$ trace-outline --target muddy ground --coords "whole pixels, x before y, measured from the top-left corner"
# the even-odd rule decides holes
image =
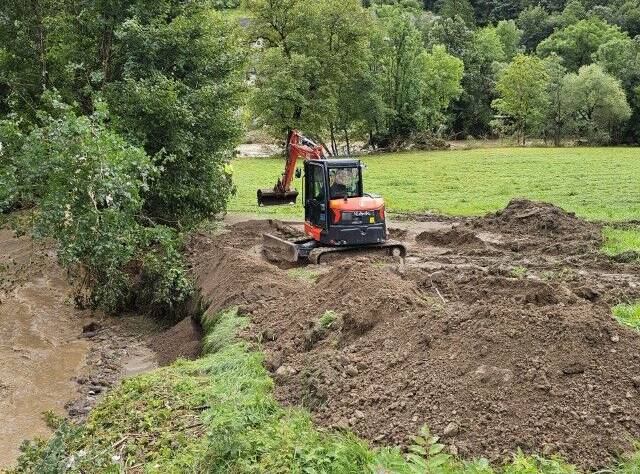
[[[392,224],[391,234],[410,248],[404,264],[381,258],[357,257],[317,266],[286,269],[265,260],[261,252],[261,233],[274,230],[269,221],[251,221],[234,224],[223,235],[195,235],[189,244],[193,270],[209,313],[237,304],[252,321],[242,336],[261,345],[267,353],[265,363],[277,382],[276,395],[282,402],[307,406],[316,421],[326,427],[350,429],[377,444],[408,445],[424,423],[444,441],[450,451],[466,458],[483,457],[498,463],[519,448],[528,453],[558,454],[582,468],[595,469],[611,464],[620,454],[632,448],[630,440],[640,438],[640,338],[637,332],[618,323],[611,315],[611,305],[640,298],[640,265],[615,261],[600,253],[600,226],[577,218],[553,206],[515,199],[504,211],[482,218],[458,219],[423,216]],[[319,319],[329,310],[337,316]]]
[[[48,436],[50,432],[41,414],[47,410],[78,421],[85,418],[91,408],[110,387],[119,380],[156,366],[156,358],[146,341],[162,329],[149,318],[133,315],[109,318],[87,310],[78,309],[74,302],[74,292],[67,275],[57,263],[54,247],[44,242],[37,242],[26,236],[16,236],[13,231],[6,227],[0,230],[0,469],[9,467],[17,457],[22,440]]]

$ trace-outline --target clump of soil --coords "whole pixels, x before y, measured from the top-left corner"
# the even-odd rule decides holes
[[[192,317],[186,317],[168,330],[155,336],[150,342],[151,349],[156,353],[158,362],[160,366],[164,366],[169,365],[179,358],[193,360],[200,356],[202,349],[202,343],[201,343],[203,332],[201,327]]]
[[[611,318],[610,304],[640,298],[640,268],[594,255],[599,239],[598,227],[547,204],[513,201],[504,212],[469,222],[461,219],[451,230],[433,231],[432,223],[425,222],[417,244],[410,248],[404,265],[360,256],[323,266],[316,281],[302,281],[260,258],[261,233],[273,225],[254,222],[236,224],[230,231],[215,238],[198,235],[190,243],[193,272],[200,287],[206,311],[214,313],[235,304],[251,321],[241,336],[262,345],[266,353],[265,364],[276,380],[276,396],[283,402],[308,407],[317,422],[329,428],[347,428],[377,443],[408,445],[424,423],[445,442],[449,450],[466,458],[483,457],[498,463],[519,448],[528,453],[557,454],[583,468],[596,469],[612,463],[640,436],[640,335]],[[571,247],[556,247],[557,242],[573,242]]]
[[[536,249],[546,254],[562,254],[566,256],[581,255],[586,260],[591,257],[598,258],[602,239],[601,225],[578,218],[574,213],[568,212],[552,204],[532,201],[525,199],[512,199],[505,209],[481,218],[469,219],[463,224],[472,231],[481,230],[503,234],[503,247],[514,252],[519,252]]]
[[[468,245],[482,246],[483,245],[482,241],[475,233],[457,226],[450,229],[440,230],[424,231],[416,236],[416,242],[420,243],[424,243],[437,246]]]

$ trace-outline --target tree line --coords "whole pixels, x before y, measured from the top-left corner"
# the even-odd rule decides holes
[[[34,235],[56,239],[60,261],[80,283],[79,303],[112,312],[136,309],[168,316],[178,315],[192,290],[182,255],[183,233],[208,217],[225,210],[228,199],[234,191],[227,164],[243,130],[236,110],[244,104],[246,59],[243,31],[215,10],[219,3],[203,0],[5,0],[0,7],[0,212],[31,209]]]
[[[258,46],[252,60],[256,73],[256,89],[251,100],[255,126],[267,126],[276,136],[295,126],[323,139],[329,152],[337,152],[337,141],[364,140],[374,147],[402,147],[405,143],[454,138],[512,136],[521,144],[529,137],[539,137],[557,145],[567,140],[597,144],[637,142],[640,137],[638,126],[640,71],[640,43],[635,36],[640,30],[640,4],[634,0],[608,2],[552,1],[530,4],[519,2],[452,0],[431,1],[399,0],[370,1],[246,0],[246,5],[251,13],[250,37]]]

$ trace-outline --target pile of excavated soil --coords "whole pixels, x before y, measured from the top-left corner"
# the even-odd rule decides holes
[[[570,234],[588,232],[593,229],[593,225],[552,204],[532,201],[525,199],[512,199],[506,208],[484,218],[480,222],[487,226],[497,228],[504,232],[530,234],[535,232],[563,234]]]
[[[598,254],[599,228],[553,206],[517,200],[500,213],[483,218],[453,222],[454,230],[433,231],[432,222],[425,221],[425,235],[414,221],[409,232],[398,232],[410,249],[404,266],[362,256],[307,270],[318,278],[302,279],[263,260],[260,256],[261,233],[273,228],[268,222],[238,223],[218,237],[195,236],[190,243],[191,259],[206,310],[213,313],[235,304],[251,321],[241,336],[261,344],[266,353],[266,365],[276,380],[276,396],[283,402],[307,407],[317,422],[329,428],[347,428],[375,443],[408,445],[424,423],[445,442],[448,450],[466,458],[483,457],[498,463],[519,448],[528,453],[557,454],[583,468],[596,469],[612,463],[640,437],[640,335],[611,318],[611,304],[640,298],[640,269],[637,265],[618,263]],[[555,243],[572,241],[568,256]]]
[[[416,242],[421,243],[425,243],[437,246],[459,246],[463,245],[482,246],[483,244],[482,240],[473,232],[457,226],[450,229],[436,230],[429,230],[422,232],[416,236]]]
[[[150,342],[150,348],[155,352],[159,365],[164,366],[169,365],[179,358],[193,360],[200,356],[202,349],[202,341],[203,331],[199,324],[192,317],[186,317],[169,329],[155,336]]]

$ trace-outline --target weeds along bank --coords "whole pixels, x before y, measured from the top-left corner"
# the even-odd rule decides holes
[[[265,221],[239,223],[216,237],[198,233],[187,244],[194,277],[202,298],[205,356],[194,362],[182,362],[125,382],[102,402],[82,428],[62,424],[53,440],[23,456],[23,471],[35,470],[35,463],[53,459],[68,463],[72,455],[74,470],[100,472],[106,464],[123,463],[135,471],[179,472],[188,469],[216,472],[570,472],[575,469],[553,457],[558,456],[586,471],[607,467],[617,472],[632,472],[638,465],[632,440],[639,438],[638,333],[612,319],[611,306],[640,299],[640,275],[636,261],[618,261],[601,253],[602,238],[598,226],[583,221],[553,206],[515,200],[506,210],[486,218],[411,223],[393,233],[411,248],[403,268],[390,261],[362,258],[326,266],[283,269],[260,259],[261,232],[274,229]],[[425,424],[440,440],[434,444],[430,436],[414,439]],[[538,454],[547,459],[515,455],[519,447],[526,455]],[[408,457],[389,445],[410,448]],[[471,463],[459,460],[488,459]]]

